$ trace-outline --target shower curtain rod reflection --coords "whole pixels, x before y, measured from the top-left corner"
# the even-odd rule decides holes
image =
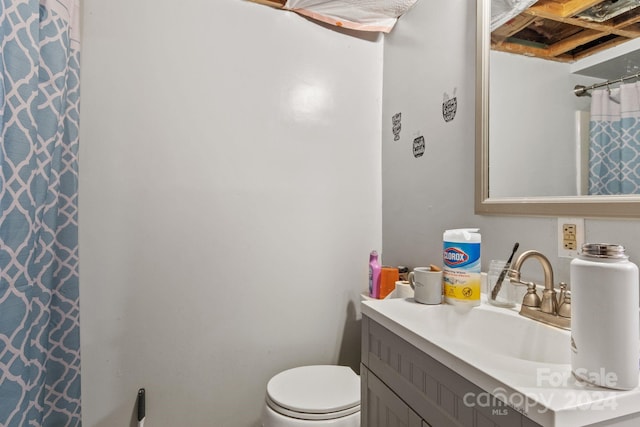
[[[607,87],[613,84],[618,84],[622,83],[627,80],[640,79],[640,73],[636,73],[636,74],[625,76],[618,79],[605,81],[605,82],[594,84],[589,86],[579,85],[575,86],[573,91],[575,95],[579,97],[586,96],[590,96],[589,91],[598,88],[602,87],[607,86]]]

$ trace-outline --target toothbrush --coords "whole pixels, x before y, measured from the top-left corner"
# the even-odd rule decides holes
[[[501,288],[504,279],[507,272],[510,267],[513,257],[519,246],[518,241],[514,245],[512,252],[507,261],[502,271],[499,276],[493,289],[491,293],[491,300],[495,300]]]
[[[141,387],[138,391],[137,409],[137,413],[138,427],[144,427],[145,415],[145,389]]]

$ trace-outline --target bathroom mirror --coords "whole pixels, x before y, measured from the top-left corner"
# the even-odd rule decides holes
[[[490,117],[490,42],[491,0],[479,0],[477,14],[476,86],[476,168],[475,209],[477,214],[523,215],[534,216],[565,216],[627,218],[640,218],[640,195],[612,195],[603,196],[589,195],[571,196],[563,194],[555,195],[537,195],[526,192],[495,196],[496,192],[492,190],[490,171],[492,148],[490,141],[491,128],[488,123],[504,120],[508,122],[509,118]],[[528,171],[535,171],[533,176],[543,176],[548,175],[549,163],[535,165],[529,159],[518,163],[518,167]],[[544,111],[539,111],[538,116],[531,119],[543,126],[545,122]],[[552,153],[543,152],[541,157],[551,161]],[[513,155],[521,148],[511,147]],[[567,93],[571,93],[573,87],[567,87]],[[517,133],[513,138],[514,144],[518,138]],[[512,156],[507,152],[506,161]],[[519,109],[518,105],[514,105],[513,109]]]

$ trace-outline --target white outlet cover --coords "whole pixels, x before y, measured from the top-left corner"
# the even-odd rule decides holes
[[[584,218],[558,218],[557,227],[558,256],[562,258],[576,258],[580,249],[585,242],[585,233]],[[563,226],[566,224],[576,224],[576,249],[574,250],[565,249],[563,243]]]

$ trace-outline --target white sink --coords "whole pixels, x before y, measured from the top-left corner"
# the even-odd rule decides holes
[[[417,307],[424,309],[415,311],[405,311],[398,316],[417,316],[414,320],[422,323],[421,328],[431,339],[443,344],[447,343],[458,346],[467,346],[476,351],[499,354],[503,357],[510,357],[529,361],[556,364],[570,364],[570,332],[546,325],[521,316],[515,310],[498,308],[486,304],[472,309],[463,309],[451,305],[441,304],[441,305]]]
[[[500,308],[485,304],[470,309],[449,305],[425,305],[417,303],[412,299],[364,300],[361,312],[486,391],[493,393],[497,391],[504,396],[524,396],[507,403],[541,425],[548,426],[581,426],[601,422],[610,425],[607,420],[623,417],[629,418],[640,417],[640,389],[617,391],[586,385],[577,381],[571,374],[570,355],[570,332],[541,323],[519,315],[517,307],[513,309]],[[525,405],[519,405],[517,401],[524,401]]]

